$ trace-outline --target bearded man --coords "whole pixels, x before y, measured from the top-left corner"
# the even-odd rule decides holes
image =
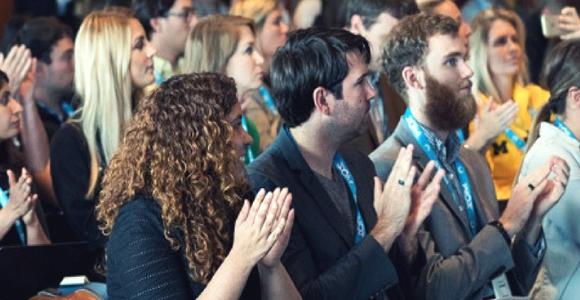
[[[475,115],[477,107],[470,90],[473,71],[466,63],[467,49],[458,34],[458,23],[447,16],[419,14],[403,18],[394,28],[386,44],[383,56],[383,69],[395,88],[407,103],[408,108],[391,137],[370,155],[379,176],[384,179],[390,174],[394,161],[402,147],[414,146],[413,160],[419,172],[431,172],[425,168],[429,160],[435,160],[437,168],[445,171],[438,199],[418,233],[418,239],[427,256],[427,262],[420,275],[415,297],[421,299],[480,299],[509,297],[515,295],[526,295],[537,273],[537,267],[544,254],[545,244],[541,228],[542,218],[563,193],[569,175],[569,167],[561,158],[553,157],[549,163],[523,178],[514,187],[507,208],[499,218],[496,196],[489,169],[484,159],[479,153],[461,146],[456,130],[467,125]]]

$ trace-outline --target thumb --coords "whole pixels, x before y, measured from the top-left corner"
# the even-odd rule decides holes
[[[10,188],[14,187],[16,184],[16,179],[14,174],[11,170],[7,170],[7,174],[9,179],[9,184]]]
[[[382,203],[380,199],[383,191],[383,187],[381,179],[377,176],[375,176],[374,179],[374,207],[376,211],[377,215],[382,209]]]

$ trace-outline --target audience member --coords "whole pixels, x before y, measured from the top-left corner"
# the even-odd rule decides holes
[[[567,180],[568,166],[561,158],[553,157],[541,167],[524,178],[515,186],[506,210],[498,220],[497,202],[489,169],[483,157],[476,152],[462,147],[456,130],[467,125],[476,113],[477,107],[470,90],[472,71],[466,62],[467,52],[464,44],[458,33],[458,24],[447,16],[421,14],[404,18],[395,26],[385,47],[383,67],[397,91],[406,99],[409,108],[388,140],[370,155],[381,179],[398,170],[392,170],[395,159],[403,147],[415,147],[415,163],[421,174],[432,173],[426,167],[429,160],[435,160],[438,168],[446,172],[439,197],[419,234],[422,246],[427,253],[427,263],[419,277],[415,297],[419,299],[483,299],[491,297],[499,298],[526,294],[541,262],[545,246],[541,231],[541,218],[560,197]]]
[[[277,0],[246,0],[234,2],[230,10],[230,14],[249,18],[253,20],[256,26],[255,43],[256,50],[262,55],[263,59],[262,67],[263,73],[263,83],[259,89],[252,89],[247,95],[248,100],[244,110],[244,115],[248,117],[257,127],[260,138],[260,152],[262,152],[273,142],[280,127],[280,118],[270,92],[270,82],[269,77],[271,60],[276,50],[285,43],[289,27],[285,22]]]
[[[578,15],[578,13],[574,7],[564,7],[561,12],[561,14],[559,17],[559,28],[567,33],[559,37],[563,40],[576,39],[580,38],[580,18]]]
[[[49,244],[50,242],[46,234],[46,226],[44,222],[41,208],[37,203],[37,195],[32,193],[32,179],[23,166],[22,159],[10,140],[19,134],[21,120],[23,108],[11,95],[9,87],[9,79],[6,73],[0,70],[0,151],[1,155],[0,166],[0,246],[27,245]],[[18,180],[15,172],[21,173]]]
[[[464,19],[459,9],[454,1],[450,0],[430,0],[428,1],[424,1],[419,4],[419,8],[422,12],[430,14],[437,14],[446,16],[450,17],[455,20],[459,27],[459,36],[464,43],[467,50],[468,56],[470,52],[469,43],[469,38],[471,34],[471,29],[469,25]]]
[[[580,40],[559,43],[547,57],[544,77],[545,83],[551,94],[550,100],[538,112],[534,120],[534,125],[528,141],[528,147],[520,171],[520,177],[528,174],[532,170],[548,161],[552,155],[557,155],[565,159],[570,166],[569,181],[562,199],[547,213],[543,221],[543,230],[546,237],[546,253],[536,281],[530,295],[530,299],[575,299],[580,293],[580,287],[576,283],[580,278],[580,236],[577,224],[577,216],[579,209],[580,197],[578,193],[580,186],[580,121]]]
[[[75,42],[75,88],[81,100],[81,107],[71,119],[59,129],[53,138],[51,146],[51,171],[55,193],[65,216],[73,230],[80,239],[88,241],[88,250],[93,252],[92,259],[99,257],[106,241],[98,227],[95,216],[95,205],[98,201],[102,173],[117,149],[125,129],[131,123],[133,111],[140,103],[144,87],[154,82],[153,65],[152,57],[156,51],[149,43],[142,27],[129,10],[118,8],[107,8],[87,15],[81,26]]]
[[[246,117],[245,113],[251,101],[247,96],[252,90],[259,88],[262,83],[263,73],[262,65],[263,57],[255,48],[255,29],[253,21],[247,18],[236,16],[229,16],[215,15],[202,18],[199,23],[192,31],[187,41],[184,59],[183,73],[215,72],[224,74],[234,79],[237,87],[237,97],[241,104],[243,113],[242,122],[243,127],[252,137],[254,141],[248,149],[245,162],[249,163],[259,155],[260,135],[253,121]]]
[[[107,275],[108,295],[115,299],[156,299],[169,296],[173,299],[241,299],[260,299],[260,289],[265,299],[298,299],[298,294],[280,261],[280,257],[288,241],[293,221],[293,213],[290,209],[291,196],[287,189],[258,193],[252,204],[242,198],[249,190],[243,165],[240,161],[252,139],[241,127],[241,106],[237,100],[234,81],[221,74],[204,73],[188,75],[177,75],[162,83],[159,87],[136,113],[134,122],[128,128],[124,140],[105,173],[101,200],[97,208],[99,218],[103,223],[103,232],[110,236],[107,248]],[[257,263],[261,282],[252,282],[250,273]]]
[[[192,5],[192,0],[132,0],[131,7],[146,33],[146,36],[157,51],[157,55],[153,57],[155,69],[155,81],[158,85],[164,80],[176,74],[182,73],[180,60],[183,55],[188,35],[197,22],[196,10]]]
[[[511,188],[523,156],[525,144],[535,111],[548,100],[549,93],[538,86],[529,84],[525,51],[525,31],[522,23],[515,13],[497,7],[493,7],[479,14],[472,23],[473,32],[470,38],[471,50],[470,64],[475,72],[472,89],[479,107],[480,114],[470,126],[471,133],[464,145],[484,154],[489,165],[501,210],[505,207],[506,200],[510,198]]]
[[[344,14],[341,26],[353,33],[358,34],[367,39],[371,47],[371,61],[368,68],[372,71],[371,82],[376,92],[376,96],[370,101],[370,112],[367,118],[366,130],[350,144],[364,154],[368,155],[373,151],[387,138],[398,123],[405,110],[406,106],[403,100],[393,88],[384,73],[380,72],[380,65],[383,43],[394,25],[404,16],[419,13],[415,0],[345,0],[343,10]]]
[[[366,129],[365,124],[370,99],[376,95],[368,79],[368,65],[371,59],[370,47],[363,37],[338,29],[308,29],[294,32],[274,57],[271,70],[274,99],[285,123],[272,146],[248,167],[248,174],[255,189],[287,186],[293,194],[296,222],[282,261],[304,299],[400,299],[409,294],[411,273],[424,265],[424,255],[418,248],[416,233],[423,220],[429,213],[438,192],[442,172],[438,173],[429,185],[427,175],[419,178],[419,184],[413,187],[415,168],[411,166],[413,147],[400,151],[395,171],[384,186],[375,176],[374,169],[368,157],[351,148],[342,146]],[[411,202],[411,188],[415,197]]]
[[[37,60],[32,58],[30,50],[23,45],[14,45],[6,57],[0,54],[0,70],[4,71],[10,80],[9,87],[10,93],[17,98],[22,106],[22,124],[20,135],[12,140],[15,149],[25,157],[24,164],[30,172],[38,190],[41,202],[48,208],[58,208],[58,204],[54,195],[50,173],[49,152],[49,144],[47,136],[37,110],[34,98],[30,93],[34,93],[36,84],[35,73],[31,70],[35,70],[37,65]]]
[[[73,89],[74,65],[74,37],[71,30],[54,18],[41,17],[29,20],[19,31],[14,41],[15,45],[23,45],[30,49],[32,57],[36,58],[38,62],[35,72],[36,84],[34,98],[40,116],[50,141],[56,131],[70,116],[74,111],[71,105],[71,100]]]

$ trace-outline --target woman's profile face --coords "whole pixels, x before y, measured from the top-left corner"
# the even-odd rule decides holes
[[[130,19],[131,35],[131,46],[130,65],[129,65],[132,87],[133,90],[143,88],[155,81],[154,73],[154,67],[152,58],[156,51],[147,39],[142,25],[135,19]]]
[[[246,154],[247,148],[253,141],[251,136],[247,133],[242,124],[242,110],[239,102],[234,105],[231,112],[226,116],[226,121],[232,126],[233,130],[231,142],[232,140],[232,145],[241,160],[242,162]]]
[[[491,23],[486,49],[488,60],[488,67],[492,77],[505,75],[512,76],[517,74],[522,56],[522,51],[516,30],[513,25],[505,20],[499,19]]]
[[[225,70],[225,75],[233,78],[236,83],[239,98],[241,98],[244,94],[250,90],[258,88],[262,84],[263,72],[262,68],[263,58],[259,52],[255,48],[255,37],[251,30],[248,26],[239,26],[239,41],[234,53],[228,61]]]
[[[273,10],[267,15],[262,28],[259,33],[258,37],[261,50],[265,57],[272,57],[277,49],[281,46],[286,42],[287,34],[289,31],[289,27],[284,21],[280,10]]]
[[[1,88],[0,89],[0,140],[4,140],[9,139],[15,136],[19,133],[20,123],[20,115],[22,111],[22,107],[10,94],[9,85],[6,83],[0,81]]]

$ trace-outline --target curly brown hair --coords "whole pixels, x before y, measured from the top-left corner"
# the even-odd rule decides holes
[[[196,281],[207,284],[230,250],[234,221],[243,203],[243,196],[249,189],[246,179],[236,175],[239,170],[239,159],[231,143],[232,127],[225,119],[237,102],[235,82],[224,75],[212,73],[198,73],[175,76],[162,83],[136,112],[133,123],[128,127],[121,146],[114,156],[104,175],[99,203],[96,208],[98,220],[102,222],[101,229],[106,236],[110,235],[120,208],[138,194],[151,195],[161,208],[165,237],[175,251],[184,246],[191,277]]]
[[[385,43],[382,55],[382,64],[383,70],[397,92],[408,102],[407,88],[402,73],[403,69],[408,66],[423,66],[425,57],[427,56],[429,49],[429,38],[438,35],[450,35],[454,37],[458,36],[458,25],[454,20],[446,16],[421,13],[404,17],[400,21],[392,30],[387,41]]]

